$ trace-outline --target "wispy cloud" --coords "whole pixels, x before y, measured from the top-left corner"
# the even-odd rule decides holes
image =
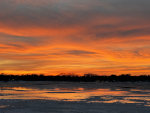
[[[123,73],[123,71],[131,73],[149,73],[148,68],[150,65],[150,44],[150,15],[149,17],[150,9],[149,7],[150,1],[146,0],[91,0],[21,0],[6,0],[4,1],[0,1],[0,58],[2,62],[0,65],[1,72],[12,73],[26,73],[31,72],[40,73],[42,72],[47,74],[49,73],[70,72],[83,73],[87,72],[100,73]]]

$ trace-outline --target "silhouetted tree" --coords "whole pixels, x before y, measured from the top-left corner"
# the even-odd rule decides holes
[[[150,75],[131,76],[130,74],[122,74],[118,76],[116,75],[112,75],[108,76],[93,74],[92,73],[84,74],[84,76],[80,76],[75,74],[65,74],[63,73],[55,76],[49,75],[50,76],[46,76],[43,74],[27,74],[17,75],[7,74],[1,73],[0,76],[0,81],[17,81],[21,80],[26,81],[63,81],[80,82],[82,81],[87,82],[103,81],[116,82],[121,82],[132,81],[130,82],[143,81],[150,82]]]

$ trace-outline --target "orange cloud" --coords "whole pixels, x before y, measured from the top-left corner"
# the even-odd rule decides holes
[[[141,2],[138,0],[137,5],[132,1],[128,3],[124,0],[121,2],[114,2],[113,0],[105,1],[93,0],[95,1],[82,0],[64,0],[60,1],[56,0],[37,0],[36,3],[31,0],[13,0],[15,1],[8,0],[0,1],[0,61],[1,59],[0,68],[0,72],[9,73],[43,73],[47,74],[70,73],[80,73],[115,74],[127,73],[140,74],[149,74],[150,60],[150,38],[150,28],[149,17],[146,10],[149,9],[148,1],[142,2],[143,8],[139,9]]]

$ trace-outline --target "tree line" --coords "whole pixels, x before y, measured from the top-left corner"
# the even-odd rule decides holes
[[[150,75],[145,75],[133,76],[129,74],[114,75],[110,75],[108,76],[104,75],[90,74],[92,73],[85,74],[82,76],[77,75],[73,74],[61,74],[54,76],[51,75],[47,76],[43,74],[26,74],[18,75],[10,74],[6,74],[2,73],[1,75],[0,73],[0,81],[63,81],[80,82],[103,82],[101,81],[106,82],[104,81],[113,82],[125,82],[129,81],[132,82],[141,81],[150,82]]]

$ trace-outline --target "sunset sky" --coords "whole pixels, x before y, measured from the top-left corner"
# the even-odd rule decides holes
[[[145,74],[150,74],[150,0],[0,0],[0,73],[10,73],[14,74],[33,73],[54,74],[65,73],[74,73],[81,74],[85,73],[108,74],[113,74],[130,73],[134,75]]]

